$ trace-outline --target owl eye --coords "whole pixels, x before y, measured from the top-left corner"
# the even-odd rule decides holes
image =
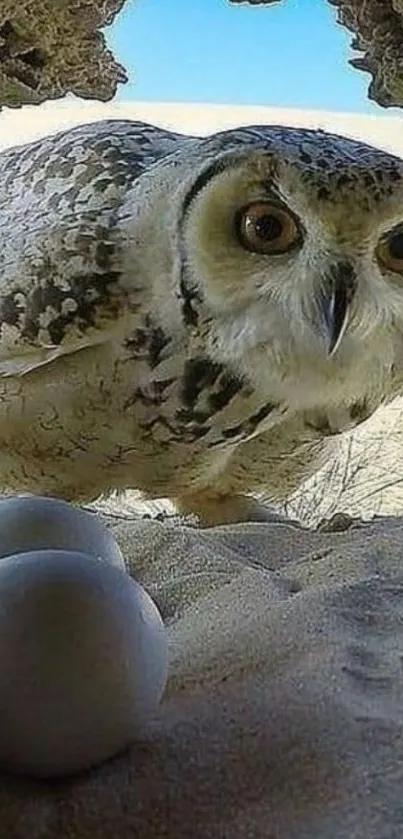
[[[380,265],[384,267],[388,270],[396,273],[403,274],[403,229],[401,226],[400,228],[391,232],[380,241],[376,250],[376,256]]]
[[[280,254],[290,250],[298,244],[301,238],[299,228],[293,216],[283,209],[273,204],[266,202],[255,202],[240,210],[236,218],[236,230],[238,238],[243,247],[250,251],[263,254]]]

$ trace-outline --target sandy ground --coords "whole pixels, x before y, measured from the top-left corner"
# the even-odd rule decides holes
[[[241,525],[201,531],[181,525],[146,521],[110,521],[133,573],[155,598],[165,619],[170,645],[170,679],[158,716],[129,752],[74,780],[40,784],[0,777],[0,839],[221,839],[400,839],[403,832],[401,797],[403,778],[403,585],[402,564],[403,522],[398,519],[382,520],[352,527],[344,533],[317,533],[281,524]]]

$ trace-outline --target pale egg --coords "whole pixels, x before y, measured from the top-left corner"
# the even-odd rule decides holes
[[[123,556],[118,545],[111,532],[100,522],[95,514],[88,513],[59,499],[39,496],[24,496],[20,497],[12,497],[0,500],[0,558],[12,554],[45,549],[75,550],[95,556],[121,568],[125,567]]]
[[[142,736],[158,708],[167,679],[167,644],[165,630],[158,609],[143,588],[122,570],[82,552],[49,549],[10,556],[0,561],[0,769],[41,777],[59,776],[79,772],[111,757]]]

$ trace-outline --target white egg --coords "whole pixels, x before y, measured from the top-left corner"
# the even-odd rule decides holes
[[[120,569],[82,553],[69,551],[43,550],[11,556],[0,561],[0,769],[39,777],[62,776],[86,769],[116,754],[144,733],[145,727],[157,710],[167,679],[167,641],[162,619],[154,603],[141,586]]]
[[[80,551],[100,558],[121,568],[125,567],[123,556],[118,545],[111,532],[102,525],[95,514],[88,513],[59,499],[39,496],[9,497],[0,501],[0,558],[13,554],[50,548],[55,549]]]

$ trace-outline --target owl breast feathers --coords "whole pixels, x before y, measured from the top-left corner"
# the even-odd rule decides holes
[[[76,128],[0,155],[0,491],[33,492],[80,500],[135,487],[150,497],[167,496],[208,523],[267,517],[267,509],[253,502],[253,494],[262,494],[272,501],[286,498],[333,453],[336,435],[366,419],[380,404],[403,391],[403,161],[357,141],[310,130],[273,126],[252,126],[225,131],[206,138],[188,137],[138,122],[109,120]]]

